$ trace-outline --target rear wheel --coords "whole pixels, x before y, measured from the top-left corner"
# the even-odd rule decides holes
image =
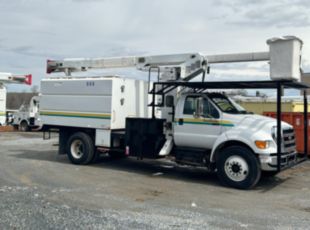
[[[30,129],[28,125],[27,121],[22,121],[19,126],[19,131],[26,132],[30,130]]]
[[[225,148],[220,154],[217,161],[217,172],[218,176],[222,182],[232,187],[240,189],[247,189],[251,188],[255,186],[259,180],[261,176],[261,172],[258,161],[254,154],[247,148],[242,146],[230,146],[232,147]]]
[[[70,136],[67,143],[67,153],[68,157],[73,164],[88,164],[93,160],[95,152],[95,148],[94,143],[91,137],[87,134],[83,132],[77,132]]]

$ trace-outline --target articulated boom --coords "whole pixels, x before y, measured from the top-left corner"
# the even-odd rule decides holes
[[[77,59],[47,60],[47,73],[60,72],[64,72],[69,76],[71,72],[82,71],[86,71],[93,68],[99,69],[112,68],[123,68],[134,67],[139,70],[144,71],[157,71],[161,73],[159,81],[167,81],[178,80],[189,81],[199,74],[204,73],[210,64],[223,63],[243,62],[266,61],[270,61],[270,76],[272,80],[295,80],[300,81],[300,72],[301,54],[302,42],[299,38],[292,36],[283,36],[285,37],[268,39],[267,43],[269,46],[269,52],[235,53],[237,54],[205,55],[198,53],[172,54],[166,55],[121,57],[107,58],[83,58]]]
[[[182,80],[189,81],[207,69],[209,63],[211,64],[233,62],[258,61],[262,61],[269,60],[269,52],[260,52],[256,53],[225,54],[205,56],[199,53],[173,54],[169,55],[141,56],[102,58],[78,58],[59,60],[47,60],[47,73],[60,72],[64,72],[70,76],[71,72],[86,71],[89,69],[124,68],[134,67],[138,70],[143,71],[153,71],[151,72],[159,71],[161,75],[160,81]]]
[[[14,75],[10,73],[0,73],[0,84],[3,83],[23,84],[31,85],[32,83],[32,76],[31,74],[25,75]]]
[[[186,54],[161,55],[149,56],[141,56],[106,58],[94,58],[66,59],[58,61],[48,60],[47,63],[47,73],[60,72],[64,72],[69,75],[73,72],[82,71],[86,71],[89,69],[121,68],[125,68],[134,67],[141,71],[158,71],[165,76],[163,80],[173,80],[186,79],[196,76],[198,72],[200,73],[205,70],[207,63],[204,57],[198,53],[190,53]]]

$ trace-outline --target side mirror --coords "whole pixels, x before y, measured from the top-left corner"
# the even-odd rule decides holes
[[[165,103],[166,107],[173,107],[174,105],[174,97],[171,95],[167,95],[165,99]]]

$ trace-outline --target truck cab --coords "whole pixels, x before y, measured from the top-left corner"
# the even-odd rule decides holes
[[[33,96],[30,101],[31,102],[22,104],[17,112],[13,113],[12,125],[16,126],[19,130],[24,132],[29,131],[29,130],[38,128],[41,126],[41,122],[39,114],[40,97],[38,96]]]
[[[252,114],[247,111],[223,93],[185,93],[180,96],[177,102],[175,110],[175,121],[173,124],[173,133],[175,146],[174,151],[176,158],[179,163],[192,163],[206,165],[211,169],[217,169],[219,176],[228,184],[239,188],[252,186],[256,183],[262,171],[277,173],[277,159],[276,155],[277,151],[276,138],[276,120],[268,117]],[[290,164],[296,161],[295,135],[292,126],[282,121],[283,142],[282,151],[283,164]],[[197,161],[197,155],[200,160],[200,162]]]

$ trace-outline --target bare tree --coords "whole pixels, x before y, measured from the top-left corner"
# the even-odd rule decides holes
[[[37,93],[30,93],[23,92],[19,93],[7,93],[7,109],[19,109],[19,107],[23,104],[29,104],[30,101],[32,97],[37,95]]]
[[[39,89],[38,85],[33,85],[30,90],[31,90],[32,93],[38,93],[38,89]]]

